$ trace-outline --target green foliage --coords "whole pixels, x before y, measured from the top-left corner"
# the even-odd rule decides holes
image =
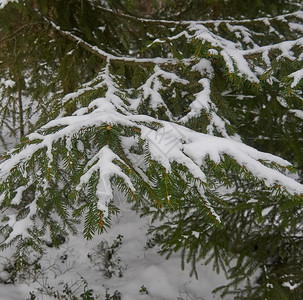
[[[117,253],[121,246],[122,242],[123,236],[119,234],[110,246],[107,241],[102,241],[98,244],[97,249],[92,253],[88,253],[88,257],[93,264],[97,266],[106,278],[110,278],[114,275],[122,278],[125,267],[121,262],[121,260]]]
[[[139,291],[140,294],[143,295],[148,295],[149,294],[147,288],[143,285],[142,285]]]
[[[0,185],[0,207],[2,214],[0,232],[3,237],[0,248],[15,246],[14,268],[20,270],[29,266],[31,252],[42,254],[45,245],[59,246],[63,237],[77,233],[75,225],[84,220],[83,233],[87,240],[110,227],[111,217],[120,212],[113,200],[117,190],[143,215],[151,215],[153,220],[161,220],[161,224],[150,229],[154,237],[147,246],[160,245],[160,252],[168,257],[178,250],[181,254],[181,265],[191,264],[191,275],[198,276],[197,262],[212,263],[217,271],[223,270],[231,282],[220,289],[223,296],[231,293],[237,299],[275,299],[277,292],[287,300],[302,294],[302,196],[302,186],[287,177],[298,167],[297,182],[302,174],[302,76],[302,13],[292,13],[296,7],[296,1],[255,1],[253,6],[246,1],[186,1],[159,1],[158,5],[144,1],[109,1],[103,6],[97,1],[75,0],[67,2],[38,0],[9,3],[0,13],[0,108],[1,140],[8,148],[7,135],[20,136],[20,144],[2,157]],[[111,269],[119,266],[115,254],[121,243],[121,235],[111,247],[103,241],[92,258],[111,278]],[[294,167],[280,158],[259,152],[243,143],[290,160]],[[93,299],[92,290],[85,288],[82,299]],[[121,299],[120,292],[107,294],[105,299]],[[64,297],[71,297],[73,292],[67,285]],[[140,11],[145,15],[156,19],[139,18]],[[63,297],[54,290],[53,297]],[[256,282],[251,281],[258,273]]]
[[[70,300],[95,300],[100,299],[100,295],[94,295],[93,290],[88,288],[88,284],[84,278],[81,278],[81,282],[77,282],[73,284],[65,283],[62,289],[62,291],[57,290],[53,287],[48,285],[47,282],[39,288],[37,290],[38,294],[41,295],[48,295],[46,296],[53,298],[51,299]],[[38,299],[35,291],[33,291],[29,293],[31,297],[26,299],[28,300],[33,300]],[[105,299],[117,299],[115,298],[107,298],[107,296],[106,297]],[[79,291],[80,287],[83,292]],[[107,295],[107,291],[106,294]]]
[[[120,300],[122,299],[121,294],[118,290],[116,290],[113,295],[110,295],[106,290],[105,300]]]

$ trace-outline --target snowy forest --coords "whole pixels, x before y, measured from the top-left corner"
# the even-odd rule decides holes
[[[166,300],[254,299],[301,299],[303,291],[303,5],[299,0],[68,0],[0,0],[0,299],[25,300],[43,299]]]

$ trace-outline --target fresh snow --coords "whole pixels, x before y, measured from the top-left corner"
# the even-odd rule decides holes
[[[113,192],[110,181],[111,177],[115,175],[119,177],[123,178],[124,182],[128,185],[130,189],[134,190],[133,185],[130,180],[122,171],[117,165],[112,163],[112,161],[121,159],[118,156],[112,152],[108,146],[104,146],[87,164],[88,170],[84,170],[87,172],[80,178],[80,183],[76,190],[80,190],[82,185],[87,183],[94,172],[98,170],[99,176],[99,182],[97,186],[97,195],[99,199],[97,206],[99,210],[103,211],[103,217],[106,218],[108,217],[108,205],[111,200],[113,200]]]
[[[10,87],[11,88],[15,86],[15,81],[8,79],[10,80],[5,80],[3,83],[6,88]]]
[[[283,167],[291,165],[286,161],[273,155],[261,152],[240,142],[239,137],[227,135],[226,125],[230,123],[218,114],[218,109],[212,101],[210,87],[214,72],[210,60],[202,59],[192,68],[201,74],[200,84],[201,90],[189,106],[190,110],[177,124],[142,115],[136,114],[136,110],[143,101],[149,99],[151,108],[156,110],[160,107],[165,107],[168,118],[172,119],[172,115],[162,98],[160,93],[164,87],[161,80],[169,80],[171,84],[177,83],[187,85],[188,81],[162,69],[160,65],[169,63],[178,64],[178,60],[170,57],[145,59],[114,56],[86,42],[72,33],[63,30],[52,22],[48,21],[53,28],[80,44],[84,45],[97,55],[107,59],[108,64],[96,78],[85,84],[77,91],[64,96],[62,103],[65,104],[88,92],[104,86],[107,90],[104,97],[95,99],[88,107],[77,110],[72,116],[64,117],[64,110],[57,119],[45,125],[42,130],[58,126],[64,126],[60,130],[49,134],[34,132],[28,136],[29,142],[23,151],[13,155],[1,164],[0,173],[1,180],[5,181],[11,170],[17,166],[25,178],[30,180],[24,185],[16,188],[12,204],[19,204],[24,190],[31,185],[30,177],[26,172],[27,161],[35,152],[45,149],[48,165],[51,169],[53,158],[53,147],[57,141],[65,140],[67,149],[71,150],[72,145],[71,141],[81,130],[106,124],[110,126],[117,125],[135,128],[139,132],[136,138],[124,138],[123,142],[126,147],[137,144],[140,138],[144,140],[150,152],[152,159],[160,163],[170,172],[172,163],[176,162],[187,167],[194,177],[202,182],[207,181],[203,169],[208,158],[216,163],[220,163],[224,154],[228,155],[259,179],[269,187],[278,185],[292,194],[303,194],[303,185],[293,179],[259,162],[273,162]],[[212,271],[210,266],[198,265],[199,280],[188,277],[189,267],[183,272],[180,268],[180,254],[176,253],[167,261],[158,255],[156,247],[151,249],[145,248],[147,240],[146,231],[150,222],[149,218],[140,219],[121,198],[116,199],[110,183],[111,176],[121,177],[130,189],[134,189],[131,179],[113,162],[121,160],[107,145],[101,149],[87,162],[77,190],[87,183],[94,172],[98,172],[100,179],[97,187],[98,207],[106,218],[109,200],[117,201],[122,212],[115,217],[110,231],[100,236],[95,236],[92,241],[86,241],[79,235],[71,237],[57,249],[49,248],[43,257],[41,273],[32,282],[30,276],[12,285],[0,286],[0,299],[25,299],[29,297],[28,292],[49,284],[57,289],[63,288],[63,282],[80,286],[82,275],[88,282],[89,288],[93,288],[94,292],[104,297],[106,288],[111,293],[118,289],[122,294],[123,299],[176,299],[182,296],[193,299],[212,299],[211,290],[221,284],[227,283],[225,277]],[[250,31],[245,25],[252,20],[189,21],[177,22],[167,20],[167,24],[182,25],[186,29],[167,39],[172,41],[184,37],[208,42],[213,48],[209,49],[209,55],[221,56],[231,74],[237,69],[237,75],[246,78],[256,84],[260,83],[258,77],[271,68],[270,51],[275,49],[281,52],[279,58],[286,58],[292,61],[296,59],[293,50],[294,46],[303,46],[303,39],[300,35],[296,40],[284,41],[284,37],[270,24],[274,21],[281,20],[286,22],[289,17],[303,18],[302,11],[273,18],[260,18],[253,21],[265,23],[269,32],[277,35],[282,41],[273,45],[259,45],[254,42]],[[138,90],[140,97],[131,99],[121,91],[111,76],[109,68],[110,60],[144,63],[155,63],[154,72]],[[96,252],[98,243],[102,240],[107,240],[110,245],[119,234],[123,235],[122,245],[117,251],[123,277],[105,278],[98,264],[91,262],[88,256]],[[7,211],[7,223],[13,230],[7,242],[19,235],[26,237],[37,209],[36,199],[27,206],[29,213],[24,219],[17,219],[16,215]],[[211,123],[207,128],[208,135],[193,131],[181,125],[200,115],[204,109]],[[217,34],[220,24],[225,25],[243,44],[225,39]],[[1,258],[0,279],[5,283],[8,279],[8,274],[4,269],[10,252],[8,248]],[[246,57],[259,54],[267,69],[259,67],[252,68]],[[292,81],[291,88],[295,88],[303,79],[303,69],[287,75]],[[289,29],[302,34],[302,25],[288,22]],[[219,222],[220,217],[205,199],[207,207]],[[302,111],[297,109],[288,110],[299,118],[303,118]],[[2,83],[7,88],[13,88],[16,82],[7,80]],[[283,107],[288,108],[286,100],[278,95],[277,99]],[[0,9],[6,5],[13,0],[0,0]],[[156,38],[149,46],[165,42]],[[139,294],[143,286],[147,289],[148,295]],[[224,137],[213,137],[215,129]],[[270,207],[262,211],[263,216],[269,213]],[[160,125],[157,130],[150,125],[156,123]],[[34,144],[30,142],[37,139],[42,142]],[[198,238],[199,232],[193,231],[193,235]],[[154,20],[141,19],[145,22],[154,22]],[[200,187],[199,192],[203,196],[204,191]],[[250,96],[239,95],[239,99]],[[284,283],[291,289],[290,283]],[[44,187],[49,184],[45,180]],[[46,295],[42,299],[50,299]],[[2,200],[5,194],[0,194]],[[270,77],[267,81],[275,80]],[[132,103],[129,107],[126,102]]]
[[[5,6],[10,2],[17,1],[15,0],[0,0],[0,9],[4,8],[4,6]]]
[[[21,163],[21,171],[26,165],[28,160],[36,152],[46,148],[49,168],[53,160],[52,147],[58,140],[67,140],[69,148],[71,138],[76,136],[83,129],[106,124],[116,124],[139,129],[141,139],[146,140],[152,159],[162,164],[169,173],[173,161],[185,166],[198,181],[206,182],[206,177],[203,171],[204,161],[209,158],[216,163],[220,163],[223,154],[227,154],[269,187],[279,186],[292,194],[303,194],[303,185],[291,178],[286,176],[274,169],[267,167],[258,160],[273,162],[286,168],[290,163],[279,157],[266,153],[261,152],[240,142],[231,139],[212,136],[197,132],[180,125],[160,120],[144,115],[123,114],[116,111],[121,105],[121,100],[117,95],[112,95],[109,88],[107,98],[101,98],[94,100],[88,108],[96,108],[88,114],[70,116],[56,119],[45,125],[44,129],[60,126],[65,126],[56,132],[45,135],[37,132],[28,135],[29,143],[25,149],[18,153],[13,155],[1,164],[0,173],[1,180],[5,181],[10,171]],[[99,183],[97,187],[97,192],[99,199],[98,207],[102,210],[104,215],[108,216],[107,204],[113,197],[111,190],[110,177],[117,176],[122,178],[129,188],[133,189],[130,179],[113,161],[120,159],[109,148],[105,147],[86,165],[85,172],[77,189],[80,190],[82,184],[87,183],[94,171],[100,172]],[[213,209],[210,204],[206,204],[218,222],[220,218]],[[141,123],[148,124],[157,123],[162,126],[157,130]],[[15,226],[23,225],[23,220],[15,221],[9,218],[8,223],[13,221]],[[26,237],[27,233],[18,231],[11,234],[12,238],[20,234]],[[42,141],[37,144],[30,142],[37,139]],[[200,188],[201,197],[204,193]],[[30,210],[33,216],[35,211]],[[45,181],[45,187],[49,184]]]
[[[294,88],[300,81],[303,77],[303,69],[301,69],[297,71],[292,73],[289,75],[288,76],[288,77],[293,78],[293,83],[292,81],[291,87]]]
[[[120,291],[123,300],[147,300],[152,299],[171,300],[180,298],[187,299],[204,300],[219,299],[219,295],[214,296],[211,291],[221,285],[226,284],[226,277],[222,274],[217,274],[210,265],[197,264],[197,269],[199,276],[198,280],[189,276],[190,266],[186,264],[184,272],[181,268],[181,260],[180,253],[176,253],[168,260],[158,254],[158,247],[148,248],[147,243],[151,237],[146,235],[150,222],[149,218],[140,218],[119,195],[115,200],[121,210],[120,214],[113,218],[113,224],[108,233],[97,235],[90,241],[85,240],[80,233],[75,236],[69,236],[66,242],[57,249],[47,247],[47,251],[40,262],[42,269],[38,271],[38,275],[34,283],[28,273],[23,280],[14,284],[0,284],[0,299],[15,300],[24,300],[29,298],[29,292],[34,290],[38,300],[48,300],[55,299],[45,295],[41,296],[37,292],[37,288],[48,285],[53,286],[55,290],[62,291],[64,284],[75,285],[74,288],[79,287],[77,295],[84,291],[81,282],[81,276],[87,281],[89,289],[93,289],[93,295],[100,295],[104,299],[106,289],[111,296],[116,290]],[[100,268],[100,264],[95,264],[87,257],[95,252],[100,241],[107,241],[110,246],[120,233],[123,237],[122,244],[115,255],[121,260],[117,265],[121,267],[122,277],[115,275],[110,278],[106,278]],[[3,282],[9,278],[8,273],[3,269],[10,255],[8,248],[0,258],[0,278]],[[139,293],[142,286],[146,287],[148,294]]]
[[[291,112],[295,114],[296,116],[297,117],[303,120],[303,111],[301,110],[296,109],[292,109],[288,111]]]

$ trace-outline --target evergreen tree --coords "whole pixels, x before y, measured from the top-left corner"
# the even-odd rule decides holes
[[[48,238],[57,246],[60,237],[76,232],[75,224],[85,218],[83,233],[88,239],[110,226],[111,216],[120,210],[113,202],[115,190],[121,191],[139,212],[163,220],[162,225],[150,229],[164,238],[158,241],[164,254],[181,251],[183,264],[192,263],[192,275],[196,275],[196,263],[200,260],[213,263],[215,268],[225,270],[231,284],[221,288],[222,294],[234,293],[235,299],[298,299],[303,294],[302,183],[303,158],[302,154],[303,84],[303,27],[299,1],[197,1],[117,1],[87,0],[55,1],[33,0],[13,1],[1,0],[0,5],[0,52],[1,137],[3,144],[9,146],[7,134],[20,138],[20,144],[3,155],[0,167],[1,248],[14,247],[17,267],[24,267],[31,251],[42,252]],[[258,278],[255,283],[251,277],[258,272]]]

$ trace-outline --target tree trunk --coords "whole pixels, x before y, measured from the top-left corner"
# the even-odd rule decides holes
[[[18,85],[18,97],[19,115],[19,127],[20,141],[24,134],[24,127],[23,110],[22,95],[22,91],[21,82],[19,82]]]

